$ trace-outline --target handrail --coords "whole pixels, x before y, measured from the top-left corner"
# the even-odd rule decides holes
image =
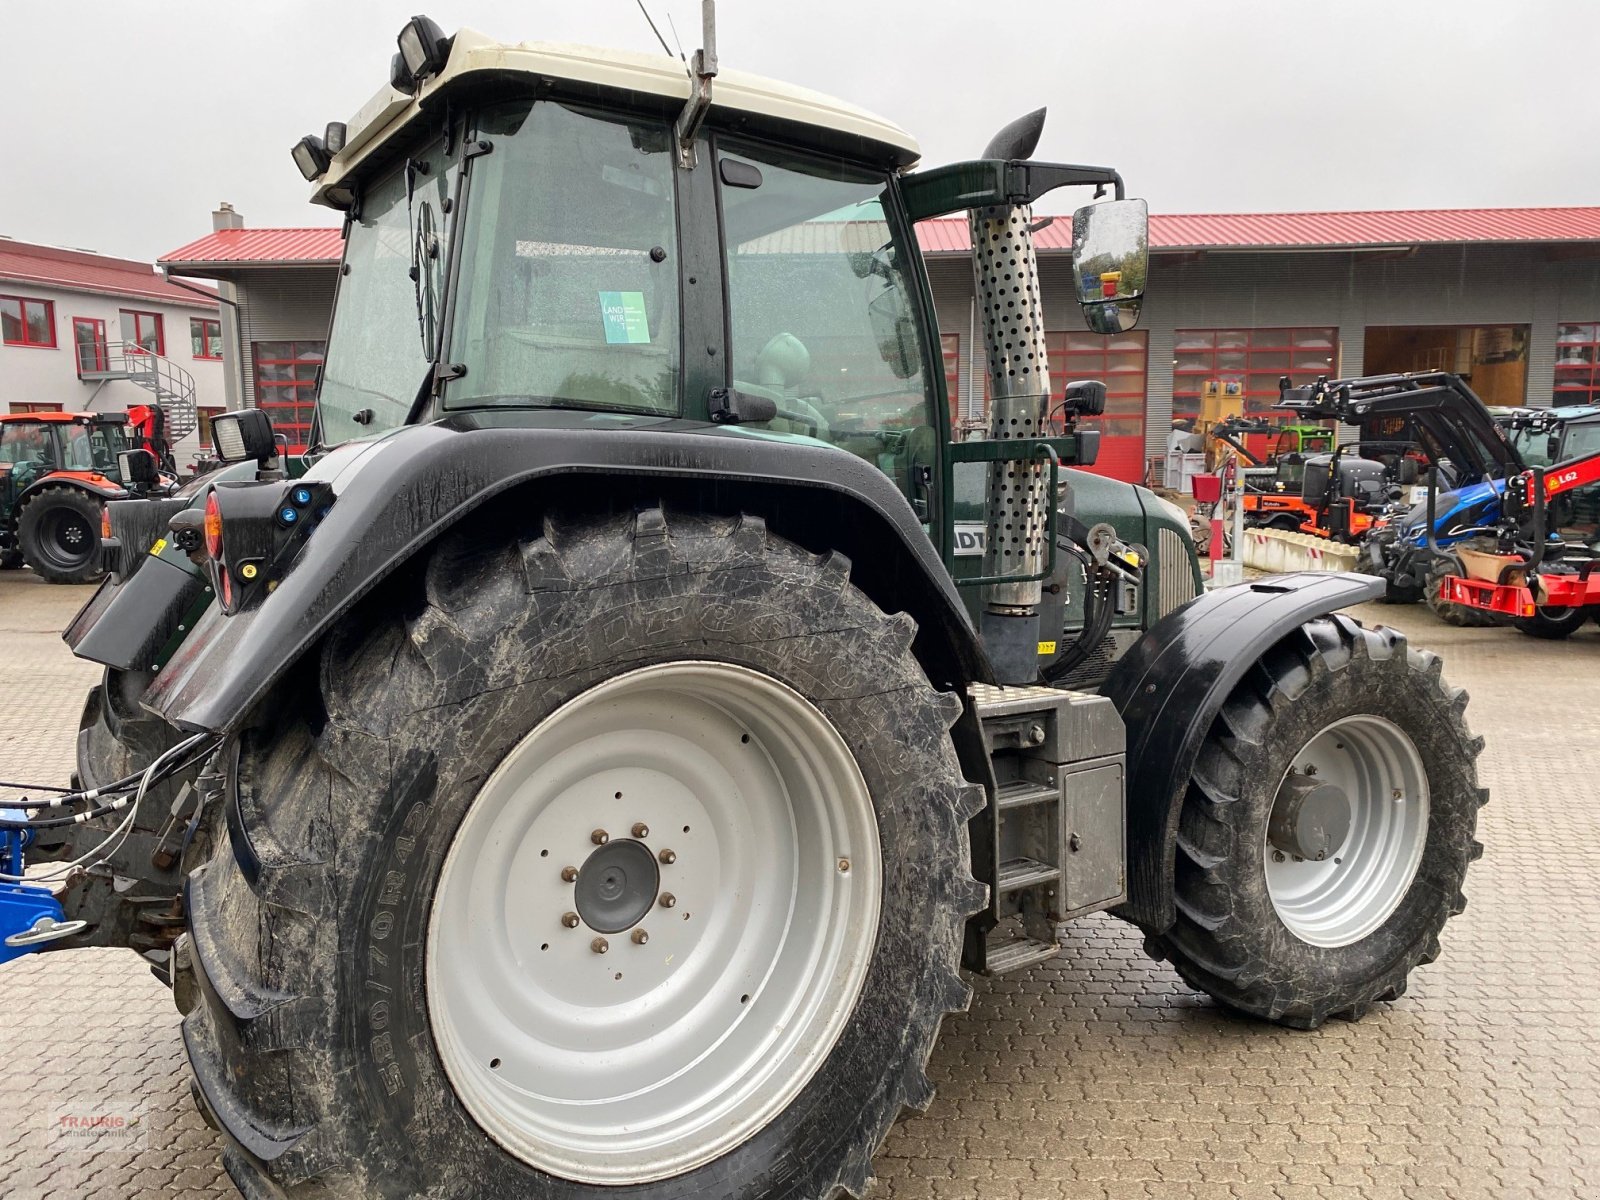
[[[196,384],[193,375],[164,355],[155,353],[139,342],[117,341],[75,345],[79,376],[124,378],[154,393],[157,406],[166,414],[169,439],[175,442],[195,430],[198,421],[195,402]],[[85,358],[93,354],[92,366]]]

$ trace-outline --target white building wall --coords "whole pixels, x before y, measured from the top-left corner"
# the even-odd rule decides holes
[[[102,320],[108,344],[122,341],[120,312],[125,309],[162,314],[166,358],[195,377],[197,407],[225,408],[225,365],[223,361],[195,359],[192,351],[190,317],[218,320],[217,308],[191,307],[137,297],[116,297],[0,280],[0,294],[52,302],[56,345],[54,349],[0,344],[0,412],[9,411],[14,403],[54,403],[66,411],[116,412],[153,401],[153,393],[130,381],[85,382],[78,379],[73,327],[74,317]],[[191,435],[175,445],[173,455],[181,468],[200,450],[198,435]]]

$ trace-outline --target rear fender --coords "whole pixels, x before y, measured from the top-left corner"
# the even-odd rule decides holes
[[[909,612],[920,625],[915,648],[936,685],[954,688],[993,677],[951,581],[919,519],[890,479],[863,459],[831,447],[740,430],[669,421],[618,421],[613,427],[598,428],[591,415],[550,414],[540,428],[526,428],[476,416],[398,429],[374,441],[348,444],[316,463],[303,480],[330,483],[336,499],[274,591],[232,616],[213,605],[142,698],[145,706],[180,728],[233,732],[268,689],[355,604],[448,530],[480,513],[506,529],[545,508],[618,510],[654,501],[763,516],[774,531],[818,552],[838,549],[854,562],[853,578],[881,607]]]
[[[1175,921],[1173,879],[1179,817],[1190,774],[1215,717],[1244,673],[1272,646],[1307,620],[1383,596],[1384,581],[1365,575],[1300,573],[1214,590],[1186,604],[1162,620],[1118,662],[1101,691],[1114,702],[1127,728],[1128,901],[1114,912],[1151,933],[1165,932]]]
[[[40,492],[48,489],[65,487],[80,491],[100,502],[128,499],[129,492],[106,477],[86,472],[56,471],[41,477],[33,482],[17,496],[18,511]]]

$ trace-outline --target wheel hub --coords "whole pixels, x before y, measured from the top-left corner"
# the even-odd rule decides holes
[[[660,874],[655,857],[643,843],[635,840],[619,840],[602,845],[591,854],[578,874],[574,896],[576,909],[584,924],[601,934],[614,934],[630,929],[641,922],[655,905],[660,886]]]
[[[1285,853],[1300,859],[1322,862],[1343,844],[1349,834],[1352,818],[1351,804],[1347,793],[1336,784],[1292,772],[1284,781],[1276,797],[1269,821],[1268,836],[1273,846]]]
[[[1429,817],[1429,783],[1420,754],[1410,737],[1394,723],[1376,714],[1355,714],[1333,721],[1298,751],[1276,794],[1262,842],[1265,878],[1273,909],[1289,932],[1308,944],[1330,949],[1355,944],[1383,925],[1402,903],[1416,876],[1426,842]]]

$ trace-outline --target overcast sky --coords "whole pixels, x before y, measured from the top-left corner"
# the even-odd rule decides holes
[[[1591,0],[1278,0],[1033,0],[720,0],[719,47],[722,63],[830,92],[894,119],[920,138],[929,165],[977,154],[998,126],[1039,104],[1051,109],[1039,157],[1116,166],[1159,213],[1600,204],[1594,75],[1600,50],[1600,13]],[[60,0],[5,6],[6,108],[0,234],[151,260],[210,230],[210,209],[228,199],[252,226],[333,224],[329,212],[311,207],[287,149],[302,134],[349,115],[384,82],[396,31],[415,10],[427,11],[448,33],[465,24],[507,41],[544,38],[652,50],[656,45],[633,0],[253,0],[244,3]],[[699,44],[699,0],[646,0],[666,36],[669,13],[687,51]]]

